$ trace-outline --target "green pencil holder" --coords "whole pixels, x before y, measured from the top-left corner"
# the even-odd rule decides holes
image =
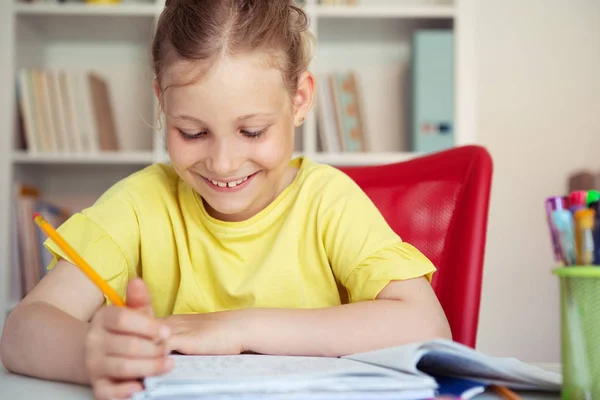
[[[554,269],[554,274],[559,277],[560,285],[561,333],[561,352],[563,381],[561,399],[582,400],[600,399],[600,266],[568,266]]]

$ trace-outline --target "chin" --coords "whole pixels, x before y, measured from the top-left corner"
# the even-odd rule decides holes
[[[211,203],[210,198],[204,197],[205,200],[208,205],[214,212],[209,212],[209,214],[216,214],[217,219],[221,219],[225,221],[240,221],[252,217],[248,213],[249,206],[246,204],[223,204],[223,202],[219,202],[219,205],[215,207]]]

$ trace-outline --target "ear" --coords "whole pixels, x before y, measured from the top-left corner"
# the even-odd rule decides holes
[[[162,100],[161,95],[162,94],[161,91],[160,87],[156,79],[155,79],[153,83],[154,92],[159,104],[159,109],[162,110],[163,108]]]
[[[306,118],[314,103],[315,83],[315,77],[311,72],[305,71],[300,77],[296,94],[294,97],[294,123],[298,128]]]

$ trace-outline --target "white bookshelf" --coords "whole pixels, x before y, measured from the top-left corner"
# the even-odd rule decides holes
[[[330,6],[326,5],[314,7],[309,7],[308,10],[313,12],[318,18],[326,17],[331,18],[390,18],[394,19],[401,18],[439,18],[446,19],[455,17],[455,6],[451,4],[429,5],[431,4],[398,4],[384,6],[378,5],[336,6]]]
[[[152,83],[150,46],[153,29],[163,6],[163,0],[137,2],[130,0],[118,5],[88,5],[81,3],[18,3],[13,0],[0,0],[0,54],[5,55],[0,65],[0,84],[7,89],[0,92],[0,223],[0,310],[11,310],[17,300],[10,297],[10,269],[12,190],[15,182],[24,180],[36,184],[48,199],[65,202],[76,209],[88,205],[114,182],[139,169],[156,162],[168,162],[161,136],[152,127],[157,118]],[[476,143],[474,89],[476,79],[473,50],[474,26],[473,0],[362,0],[363,4],[355,6],[321,6],[314,0],[308,0],[305,8],[318,43],[312,69],[317,75],[340,68],[356,68],[368,71],[374,63],[389,64],[407,62],[410,58],[411,35],[419,28],[451,28],[455,31],[456,51],[455,145]],[[123,152],[76,154],[70,153],[33,153],[17,148],[14,138],[14,99],[15,71],[30,67],[53,68],[92,68],[104,76],[110,85],[114,102],[115,117]],[[366,153],[324,153],[319,149],[316,107],[298,133],[296,155],[306,155],[317,161],[339,166],[372,165],[404,161],[419,155],[407,149],[403,139],[381,129],[374,140],[381,145]],[[370,99],[378,127],[385,126],[388,120],[397,117],[395,111],[386,109],[385,98],[387,88],[375,86],[375,95]],[[6,314],[0,312],[0,327]],[[409,135],[408,126],[403,135]]]
[[[17,15],[33,15],[50,16],[54,15],[69,16],[81,16],[85,15],[98,16],[112,16],[116,17],[123,16],[145,16],[154,17],[160,10],[158,4],[150,3],[128,3],[112,5],[106,5],[100,4],[89,5],[82,3],[16,3],[13,8],[13,12]]]
[[[100,152],[87,154],[83,153],[46,153],[32,154],[25,151],[12,151],[12,162],[17,165],[38,164],[76,164],[99,165],[113,164],[118,165],[148,165],[154,162],[154,154],[151,152],[138,151],[126,152],[122,151],[116,152]]]

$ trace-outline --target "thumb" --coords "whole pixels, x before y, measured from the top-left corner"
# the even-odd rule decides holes
[[[142,279],[137,278],[132,280],[128,283],[127,290],[126,303],[128,307],[144,313],[149,316],[153,316],[153,312],[150,293],[146,285]]]

